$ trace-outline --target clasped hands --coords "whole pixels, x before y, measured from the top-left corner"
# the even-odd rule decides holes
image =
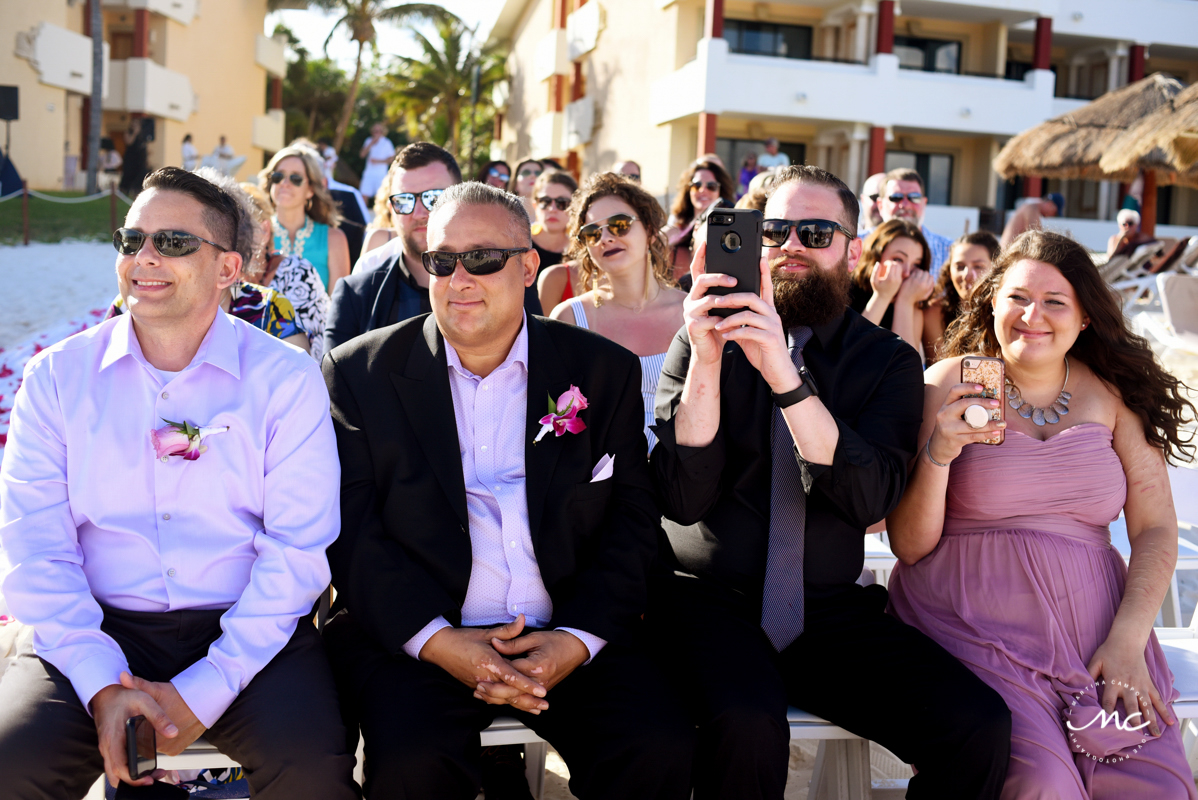
[[[590,657],[589,650],[579,638],[565,631],[537,631],[521,637],[526,621],[522,613],[511,623],[488,629],[445,627],[430,637],[421,650],[419,658],[439,666],[462,683],[474,689],[474,697],[489,704],[509,705],[535,715],[549,707],[546,696],[551,689]]]
[[[152,775],[133,781],[128,769],[125,732],[127,719],[144,715],[157,732],[159,753],[176,756],[202,735],[205,728],[170,682],[153,682],[122,672],[119,684],[112,684],[98,691],[91,702],[105,773],[110,784],[115,787],[120,780],[132,785],[148,785],[166,773],[157,769]]]

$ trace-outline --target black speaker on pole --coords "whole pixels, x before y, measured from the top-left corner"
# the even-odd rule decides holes
[[[19,86],[0,86],[0,120],[7,121],[15,121],[19,119]]]

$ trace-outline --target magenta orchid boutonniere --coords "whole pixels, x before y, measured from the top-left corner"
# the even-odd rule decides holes
[[[539,420],[542,428],[534,440],[534,444],[538,442],[552,430],[557,438],[567,433],[579,433],[586,429],[586,424],[576,416],[588,407],[588,400],[576,386],[572,385],[555,402],[551,395],[548,400],[548,414]]]
[[[152,443],[155,449],[156,457],[164,460],[168,457],[174,455],[182,456],[186,460],[196,460],[209,448],[201,443],[204,438],[228,431],[228,426],[197,427],[188,422],[175,422],[163,419],[168,425],[150,432]]]

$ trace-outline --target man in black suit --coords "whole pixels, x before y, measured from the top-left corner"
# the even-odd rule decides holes
[[[515,716],[556,746],[570,766],[572,791],[581,798],[688,797],[693,731],[644,653],[640,633],[648,570],[659,530],[646,458],[638,359],[595,333],[525,314],[521,302],[539,267],[527,215],[518,198],[482,183],[465,183],[448,188],[429,218],[427,265],[433,313],[364,335],[330,353],[324,362],[342,468],[342,533],[329,555],[340,602],[346,610],[328,623],[326,641],[348,718],[359,721],[366,744],[366,797],[474,798],[480,784],[478,734],[502,713]],[[544,424],[547,397],[562,413],[557,426]]]
[[[847,308],[850,266],[860,256],[857,197],[838,178],[817,167],[795,166],[780,171],[766,207],[760,294],[707,295],[709,288],[736,286],[732,276],[705,272],[706,249],[700,244],[692,270],[696,280],[685,304],[685,325],[667,355],[657,394],[658,438],[651,461],[668,535],[661,580],[654,580],[646,619],[666,664],[687,664],[678,674],[699,728],[695,798],[783,798],[789,753],[788,703],[888,748],[919,771],[910,784],[911,797],[998,798],[1003,784],[1010,750],[1010,714],[1000,696],[927,636],[884,613],[888,595],[881,585],[860,586],[865,529],[891,512],[902,494],[921,419],[923,384],[919,355],[908,344]],[[717,307],[741,310],[726,319],[707,313]]]
[[[431,208],[445,189],[462,181],[460,169],[452,153],[428,142],[416,142],[405,147],[396,157],[384,182],[390,195],[401,198],[390,203],[391,228],[398,234],[381,246],[364,252],[349,276],[339,281],[331,296],[328,316],[324,331],[325,353],[361,334],[430,312],[429,275],[421,265],[421,255],[427,248],[427,226]],[[525,309],[531,314],[542,314],[534,285],[525,294]]]

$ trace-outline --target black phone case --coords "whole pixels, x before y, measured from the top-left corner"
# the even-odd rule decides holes
[[[130,776],[135,780],[150,774],[156,767],[156,754],[152,765],[146,770],[139,771],[140,760],[138,756],[137,729],[139,721],[145,724],[150,724],[142,715],[127,720],[125,728],[126,738],[127,764]]]
[[[735,287],[713,287],[707,293],[713,295],[724,295],[741,292],[760,293],[760,274],[762,214],[754,209],[720,208],[712,210],[707,220],[706,272],[730,274],[738,280]],[[740,312],[742,308],[716,308],[709,311],[710,315],[725,317]],[[724,223],[729,217],[732,222]]]

